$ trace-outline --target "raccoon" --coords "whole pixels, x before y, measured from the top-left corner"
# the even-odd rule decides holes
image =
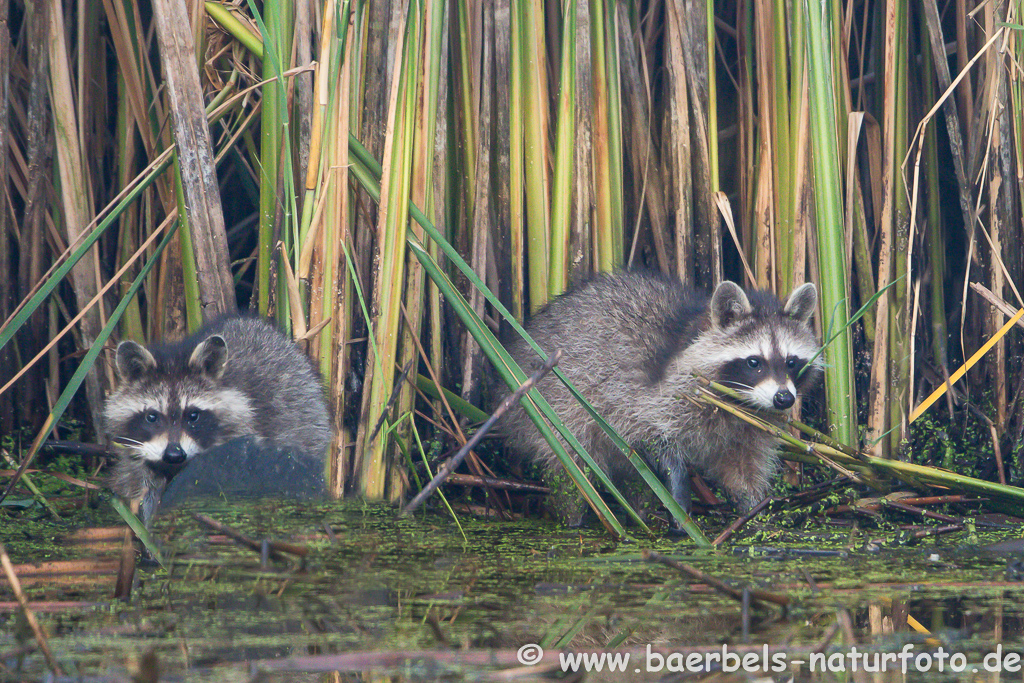
[[[105,426],[109,440],[118,447],[120,456],[112,477],[113,492],[128,499],[144,497],[143,515],[146,519],[153,513],[165,484],[191,459],[233,439],[244,436],[295,452],[301,457],[322,461],[332,435],[321,379],[312,364],[286,336],[270,324],[257,318],[241,316],[217,319],[189,337],[178,342],[146,348],[132,341],[121,341],[116,352],[116,368],[122,386],[108,398],[104,410]]]
[[[596,277],[577,290],[554,299],[528,322],[526,330],[546,352],[562,348],[561,370],[602,416],[665,480],[675,500],[690,511],[689,466],[721,484],[743,512],[765,497],[778,465],[776,439],[722,411],[692,403],[681,396],[695,392],[695,374],[735,388],[751,406],[778,414],[792,408],[797,396],[820,378],[822,364],[811,322],[818,296],[813,283],[797,287],[784,303],[768,292],[745,291],[731,281],[722,282],[711,296],[685,289],[680,283],[654,274],[624,272]],[[518,455],[540,463],[553,493],[549,502],[557,517],[570,524],[579,525],[587,508],[557,458],[523,410],[511,410],[500,424],[508,445]],[[643,488],[634,468],[555,376],[543,378],[538,388],[564,423],[618,486],[633,483]],[[523,369],[539,367],[541,361],[525,341],[517,337],[507,348]]]

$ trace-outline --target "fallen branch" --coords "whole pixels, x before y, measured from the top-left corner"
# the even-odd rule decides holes
[[[744,591],[729,585],[724,582],[701,571],[690,565],[677,561],[653,551],[646,550],[641,554],[646,562],[659,563],[677,570],[705,583],[715,589],[738,600],[742,600]],[[760,589],[748,589],[749,599],[764,603],[770,603],[785,608],[789,605],[789,597]]]
[[[554,368],[563,353],[558,349],[548,357],[542,367],[538,370],[512,393],[504,399],[491,416],[462,447],[439,471],[423,490],[399,512],[399,516],[404,516],[410,514],[420,507],[425,500],[442,484],[461,463],[472,449],[476,446],[504,413],[518,403],[519,399],[526,393],[549,372]]]

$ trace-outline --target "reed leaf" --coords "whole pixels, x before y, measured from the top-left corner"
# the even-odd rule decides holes
[[[156,160],[134,186],[126,189],[118,203],[87,234],[83,231],[80,243],[67,257],[45,280],[36,291],[0,329],[0,348],[4,347],[25,322],[51,294],[83,256],[121,215],[125,209],[141,195],[170,165],[171,157],[169,153]]]
[[[160,550],[159,545],[149,532],[145,525],[124,503],[115,497],[111,499],[111,503],[115,510],[122,519],[132,530],[135,535],[143,544],[149,552],[151,556],[163,569],[167,568],[165,561]]]

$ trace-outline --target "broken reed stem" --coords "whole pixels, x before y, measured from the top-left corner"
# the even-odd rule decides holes
[[[532,493],[549,494],[552,490],[548,487],[531,483],[488,476],[456,473],[450,475],[447,481],[451,484],[467,486],[486,487],[499,490],[507,490],[520,493]]]
[[[932,536],[936,536],[944,534],[964,530],[964,524],[949,524],[949,525],[916,531],[911,534],[912,539],[918,540]]]
[[[659,563],[677,570],[694,578],[729,596],[739,600],[743,600],[743,589],[739,589],[729,585],[720,580],[705,573],[688,564],[677,561],[653,551],[646,550],[641,554],[646,562]],[[785,608],[789,605],[789,597],[760,589],[749,589],[750,599],[763,603],[770,603]]]
[[[44,633],[35,617],[34,613],[29,607],[27,598],[24,593],[4,545],[0,542],[0,562],[9,583],[23,613],[46,660],[49,667],[55,676],[63,676],[63,673],[57,663],[50,649]]]
[[[387,418],[391,413],[392,409],[396,403],[400,394],[398,390],[404,383],[413,365],[414,361],[410,360],[405,366],[395,382],[391,397],[390,397],[374,427],[365,443],[371,443],[381,429],[384,425]]]
[[[553,369],[563,355],[561,349],[556,349],[539,369],[511,394],[505,398],[490,417],[462,447],[451,459],[446,462],[435,476],[422,491],[399,512],[399,516],[406,516],[415,511],[450,475],[461,463],[472,449],[479,443],[500,417],[518,402],[520,398]]]
[[[793,460],[828,466],[847,478],[857,483],[862,483],[879,490],[885,488],[872,467],[868,457],[857,452],[849,453],[824,444],[809,443],[791,435],[779,426],[756,416],[739,406],[730,404],[717,397],[709,388],[700,387],[698,396],[685,396],[688,400],[713,406],[731,413],[736,417],[776,437],[791,450],[787,458]]]
[[[917,489],[936,487],[985,496],[1016,505],[1024,504],[1024,489],[970,477],[936,467],[876,457],[833,447],[822,443],[809,443],[793,436],[779,426],[757,416],[742,407],[720,399],[711,391],[712,383],[699,377],[700,385],[697,395],[688,395],[681,398],[721,409],[779,439],[787,451],[782,457],[800,462],[829,466],[842,472],[846,476],[851,476],[850,470],[857,472],[859,476],[857,480],[879,490],[889,488],[888,480],[898,481]],[[734,397],[734,392],[718,385],[713,386]]]
[[[957,503],[961,503],[965,504],[983,502],[990,500],[987,498],[970,498],[961,494],[955,495],[947,495],[901,498],[900,502],[907,505],[927,505]]]
[[[199,522],[225,535],[257,552],[263,552],[264,542],[253,539],[232,528],[225,525],[205,515],[198,513],[193,513],[192,517]],[[280,553],[286,553],[304,558],[308,555],[309,551],[307,547],[276,541],[270,541],[266,543],[273,552],[271,554],[280,558]]]
[[[889,500],[882,498],[880,507],[890,508],[898,510],[921,517],[933,519],[950,524],[962,524],[962,521],[954,517],[922,509],[902,502]]]

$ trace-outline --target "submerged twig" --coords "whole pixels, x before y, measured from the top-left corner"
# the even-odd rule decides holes
[[[550,355],[542,366],[511,394],[504,399],[491,416],[462,447],[451,459],[446,462],[432,480],[400,512],[400,516],[411,514],[440,486],[461,463],[472,449],[476,446],[504,413],[517,403],[519,399],[547,374],[558,362],[562,354],[562,350],[558,349]]]
[[[35,617],[34,613],[29,607],[27,598],[22,589],[4,545],[0,542],[0,563],[28,624],[32,631],[40,649],[43,653],[49,667],[55,676],[64,676],[50,649],[44,633]]]
[[[646,550],[642,554],[645,561],[659,563],[677,570],[705,583],[715,589],[738,600],[743,600],[743,590],[734,587],[689,565],[652,551]],[[789,597],[760,589],[749,589],[750,599],[765,603],[770,603],[785,608],[789,605]]]
[[[307,547],[276,541],[257,541],[234,529],[200,513],[193,513],[192,517],[201,523],[229,537],[256,552],[263,552],[265,542],[270,551],[270,555],[281,559],[281,553],[286,553],[305,558],[309,552]]]
[[[844,487],[851,483],[844,475],[836,478],[818,483],[781,499],[782,503],[792,506],[799,507],[819,501],[832,494],[835,488]]]

